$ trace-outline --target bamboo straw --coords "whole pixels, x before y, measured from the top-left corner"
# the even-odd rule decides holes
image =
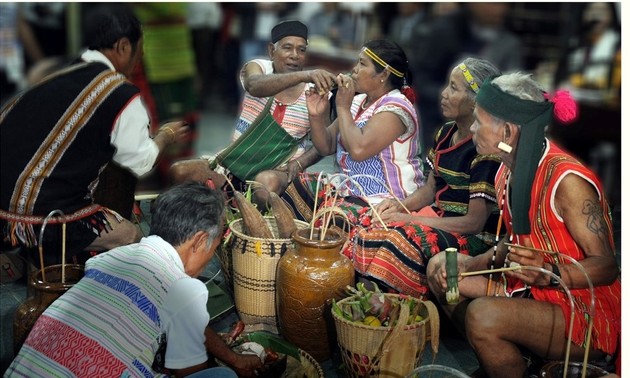
[[[65,221],[62,225],[62,270],[61,283],[64,284],[65,282],[65,277],[66,257],[66,223]]]
[[[501,272],[518,270],[522,269],[522,266],[518,265],[520,266],[514,266],[502,268],[490,269],[477,271],[463,272],[459,275],[463,277],[470,276],[488,274]]]
[[[313,218],[311,222],[310,229],[310,235],[309,239],[313,238],[314,231],[315,217],[316,212],[318,203],[318,196],[320,184],[323,173],[322,171],[318,176],[317,181],[314,198],[313,214]]]
[[[491,269],[494,269],[499,240],[499,234],[501,229],[503,214],[503,210],[500,211],[499,219],[497,224],[497,228],[495,236],[495,243],[493,251],[492,259],[491,264]],[[490,294],[491,285],[492,281],[492,273],[491,273],[488,279],[486,290],[486,296],[489,296]]]
[[[46,279],[44,266],[43,251],[43,247],[41,242],[40,241],[38,250],[39,252],[40,264],[42,275],[42,281],[46,283]]]
[[[515,244],[509,243],[505,243],[506,246],[511,247],[524,249],[532,251],[544,253],[553,255],[555,256],[559,254],[559,252],[553,251],[549,251],[536,248],[532,247],[523,246]]]
[[[65,215],[60,209],[55,209],[48,214],[45,218],[40,229],[38,244],[39,248],[38,247],[40,258],[40,267],[42,274],[42,278],[43,282],[46,282],[45,273],[45,269],[43,255],[43,242],[44,232],[47,224],[51,217],[55,215],[59,215],[63,217]],[[64,241],[64,248],[65,246],[65,239]],[[65,221],[64,224],[65,227]]]

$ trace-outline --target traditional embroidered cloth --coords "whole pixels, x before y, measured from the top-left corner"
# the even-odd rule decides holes
[[[603,216],[608,228],[612,229],[609,207],[605,199],[602,186],[595,174],[585,167],[574,158],[547,140],[547,145],[533,181],[531,200],[532,205],[529,211],[532,232],[529,236],[533,247],[544,250],[560,252],[579,261],[585,258],[584,252],[574,240],[564,222],[554,210],[554,196],[561,180],[569,174],[576,174],[592,184],[597,191],[603,211]],[[616,352],[621,326],[621,282],[617,279],[612,285],[595,287],[595,311],[592,338],[592,346],[612,355]],[[589,289],[570,289],[576,304],[573,334],[571,336],[573,343],[584,347],[591,298]],[[530,287],[534,299],[556,304],[561,307],[565,317],[567,336],[569,330],[571,309],[570,304],[563,290],[537,287]],[[502,197],[509,171],[505,165],[501,165],[496,179],[497,196]],[[511,222],[513,209],[509,206],[504,210],[505,224],[509,233],[513,232]],[[545,261],[551,263],[570,264],[550,255],[545,255]],[[508,292],[523,285],[519,282],[511,278],[508,282]],[[614,247],[612,235],[608,241]],[[506,203],[510,203],[509,192]],[[521,235],[515,235],[516,239]]]
[[[424,184],[424,179],[420,162],[418,158],[419,149],[418,144],[419,121],[413,105],[399,90],[395,89],[381,97],[362,112],[361,106],[366,98],[366,94],[361,94],[354,97],[351,110],[356,126],[363,129],[372,116],[381,112],[392,112],[399,116],[406,128],[406,132],[389,146],[374,156],[360,162],[354,161],[344,147],[342,140],[338,139],[336,158],[342,173],[349,176],[364,175],[355,179],[371,202],[379,202],[383,199],[394,196],[402,199],[409,195]],[[362,196],[362,193],[353,185],[349,185],[348,189],[350,195]]]
[[[473,256],[486,251],[494,242],[498,217],[494,184],[494,180],[499,164],[498,157],[491,155],[478,155],[471,136],[451,146],[453,135],[457,129],[456,124],[451,122],[444,125],[436,134],[433,146],[427,156],[427,162],[431,168],[436,182],[436,195],[434,204],[419,211],[419,215],[448,217],[461,216],[467,214],[469,199],[482,198],[493,204],[495,209],[486,222],[483,232],[477,235],[468,235],[453,233],[419,224],[389,224],[390,230],[384,230],[375,217],[363,223],[366,228],[357,227],[350,236],[350,241],[343,253],[353,260],[356,271],[383,283],[399,292],[421,298],[425,297],[428,291],[426,275],[426,265],[432,256],[448,247],[457,248],[460,253]]]
[[[490,245],[494,243],[498,218],[498,211],[494,181],[500,162],[499,158],[495,155],[481,155],[477,153],[476,148],[472,140],[472,135],[451,146],[453,137],[458,128],[454,122],[449,122],[439,129],[435,136],[434,144],[427,154],[426,162],[434,173],[436,189],[436,198],[432,207],[439,216],[462,216],[467,214],[469,201],[476,198],[482,198],[495,205],[481,233],[477,236]]]
[[[63,70],[15,98],[3,108],[0,118],[0,143],[2,154],[0,165],[3,177],[0,187],[0,217],[3,221],[3,231],[16,244],[18,239],[27,246],[36,246],[35,231],[31,225],[40,223],[52,210],[59,209],[70,219],[89,219],[96,236],[103,228],[104,216],[100,208],[92,208],[92,193],[98,182],[98,174],[111,159],[115,151],[110,142],[110,134],[121,109],[138,93],[137,88],[130,84],[123,75],[110,70],[104,63],[82,63]]]
[[[280,119],[276,119],[281,126],[292,136],[299,142],[298,149],[291,159],[295,159],[299,157],[310,147],[310,143],[306,141],[304,137],[310,132],[310,123],[306,106],[306,98],[304,93],[309,84],[305,84],[304,89],[296,101],[290,104],[281,104],[274,100],[269,111],[273,114],[281,114]],[[263,98],[255,97],[247,92],[245,92],[242,104],[241,114],[237,123],[232,139],[233,142],[246,130],[263,110],[267,102],[268,98],[264,97]],[[266,75],[273,74],[273,68],[271,60],[255,59],[248,64],[258,64]],[[244,73],[245,72],[241,71],[241,83],[243,86]],[[284,108],[281,112],[278,107]]]
[[[67,292],[47,308],[36,323],[20,351],[7,371],[8,376],[48,377],[163,377],[151,368],[158,346],[158,338],[163,332],[167,335],[166,367],[172,369],[188,367],[207,361],[204,331],[209,318],[206,308],[207,290],[202,282],[187,275],[176,251],[158,236],[151,236],[138,243],[117,248],[88,260],[84,277]]]
[[[239,138],[219,153],[211,164],[212,169],[216,168],[215,164],[219,164],[228,170],[242,181],[253,180],[259,172],[275,168],[284,163],[295,154],[299,143],[281,127],[273,115],[268,111],[274,99],[270,98],[266,106],[255,121],[241,134]]]

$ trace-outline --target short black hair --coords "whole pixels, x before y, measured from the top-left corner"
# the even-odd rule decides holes
[[[158,196],[153,204],[151,216],[150,234],[159,236],[167,242],[174,246],[181,245],[199,231],[207,232],[209,236],[209,244],[220,235],[223,229],[224,219],[225,197],[222,191],[209,188],[202,184],[191,181],[172,187]]]
[[[90,50],[100,50],[112,48],[116,42],[122,38],[128,38],[135,50],[136,46],[143,34],[141,24],[128,5],[101,5],[96,7],[88,12],[85,17],[84,28],[84,43]]]

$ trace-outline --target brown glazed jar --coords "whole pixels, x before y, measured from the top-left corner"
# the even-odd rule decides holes
[[[13,326],[13,346],[15,355],[17,355],[27,337],[38,318],[46,309],[53,302],[69,289],[83,277],[84,273],[84,266],[76,264],[65,264],[65,282],[62,284],[62,265],[53,265],[44,268],[46,280],[45,283],[42,278],[42,270],[38,270],[32,274],[29,280],[29,292],[32,295],[19,305],[15,312]]]
[[[354,268],[352,262],[340,252],[346,237],[338,231],[329,229],[324,240],[320,240],[320,229],[315,229],[311,240],[310,237],[311,228],[299,229],[293,234],[294,248],[288,250],[280,259],[278,263],[276,281],[276,294],[277,312],[281,335],[287,340],[308,353],[320,362],[330,358],[331,350],[336,344],[335,329],[331,314],[332,299],[340,300],[347,285],[354,286]]]

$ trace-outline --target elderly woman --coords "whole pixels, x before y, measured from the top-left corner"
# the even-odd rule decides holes
[[[567,115],[567,96],[556,96],[549,102],[539,85],[527,74],[515,73],[484,83],[478,95],[472,132],[477,151],[481,154],[498,154],[502,164],[498,171],[495,185],[507,232],[502,242],[485,253],[474,257],[458,255],[459,272],[472,272],[512,265],[516,270],[501,273],[466,276],[459,281],[459,300],[477,298],[470,302],[465,313],[466,334],[487,374],[492,377],[522,377],[526,371],[526,362],[521,355],[522,348],[545,359],[561,360],[565,357],[567,341],[571,341],[570,358],[580,361],[587,351],[592,360],[611,361],[617,353],[620,336],[621,318],[619,269],[615,258],[610,213],[600,181],[592,171],[544,137],[544,131],[552,119],[552,114]],[[444,253],[430,260],[428,268],[431,289],[440,299],[445,297],[446,279]],[[568,287],[576,305],[573,328],[570,323],[572,308],[561,281]],[[586,274],[594,287],[594,313],[590,313],[591,295]],[[592,320],[592,344],[588,343],[589,320]],[[580,263],[581,269],[563,256],[569,256]],[[518,269],[519,265],[543,269]]]
[[[494,177],[499,165],[498,157],[490,155],[482,156],[476,152],[469,129],[472,124],[476,96],[481,83],[488,77],[499,75],[499,70],[489,62],[474,58],[468,58],[453,68],[446,85],[441,94],[441,108],[444,118],[452,120],[440,128],[435,135],[433,146],[427,156],[427,164],[431,168],[425,184],[400,202],[390,199],[382,202],[375,208],[381,218],[391,228],[383,230],[373,217],[371,227],[364,229],[355,229],[352,241],[345,252],[354,261],[357,272],[384,286],[405,294],[423,298],[428,292],[425,269],[427,261],[435,254],[448,247],[455,247],[465,254],[483,253],[494,240],[498,219],[494,188]]]

